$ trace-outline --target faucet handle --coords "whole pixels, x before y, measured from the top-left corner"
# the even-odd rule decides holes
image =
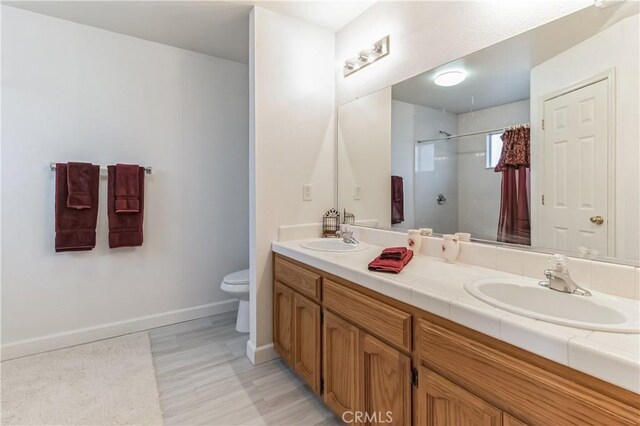
[[[568,263],[568,258],[564,255],[556,253],[556,254],[552,255],[548,260],[549,269],[553,271],[562,272],[569,272],[567,267]],[[546,275],[546,270],[545,273]]]

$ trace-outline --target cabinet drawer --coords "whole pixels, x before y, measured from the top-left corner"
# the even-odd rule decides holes
[[[411,315],[403,311],[325,278],[323,292],[324,306],[344,318],[351,321],[357,326],[363,328],[373,335],[377,336],[407,351],[411,351]]]
[[[421,319],[418,324],[419,342],[419,363],[436,372],[502,410],[510,413],[522,421],[532,425],[541,424],[628,425],[638,424],[640,411],[585,387],[481,343]]]
[[[321,282],[321,276],[283,259],[279,257],[275,257],[274,272],[275,279],[289,286],[304,295],[316,300],[320,300]]]

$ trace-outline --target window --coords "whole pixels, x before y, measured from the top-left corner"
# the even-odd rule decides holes
[[[425,143],[416,145],[416,154],[415,159],[416,165],[416,172],[427,172],[434,171],[435,167],[435,145],[430,143]]]
[[[493,169],[498,163],[501,155],[503,143],[501,137],[504,132],[500,132],[494,133],[487,134],[486,141],[486,169]]]

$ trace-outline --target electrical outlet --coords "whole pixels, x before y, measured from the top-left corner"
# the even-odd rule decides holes
[[[312,188],[311,184],[303,184],[303,201],[311,201],[312,199]]]
[[[361,198],[361,187],[360,185],[356,185],[354,191],[354,200],[360,200]]]

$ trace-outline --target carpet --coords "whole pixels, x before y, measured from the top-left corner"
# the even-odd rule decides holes
[[[9,425],[162,425],[162,418],[148,334],[144,332],[119,337],[7,361],[1,363],[1,424]]]

